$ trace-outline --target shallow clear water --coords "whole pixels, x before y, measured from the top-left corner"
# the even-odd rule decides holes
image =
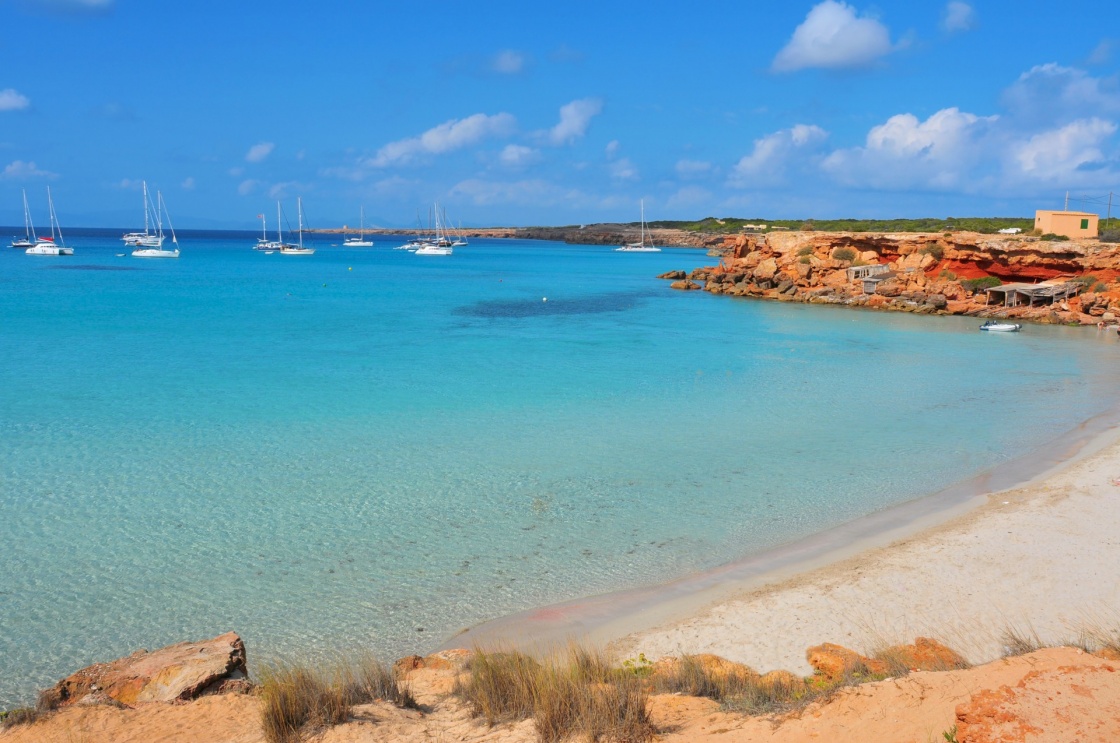
[[[429,647],[464,625],[542,603],[656,581],[715,565],[936,489],[1049,441],[1114,402],[1118,340],[1080,329],[1034,327],[1011,337],[978,333],[976,320],[911,316],[750,301],[671,291],[655,274],[712,262],[697,250],[618,255],[607,248],[513,241],[475,241],[449,258],[414,256],[379,238],[373,249],[333,249],[323,237],[313,257],[265,255],[248,250],[254,236],[186,236],[177,262],[118,257],[119,240],[75,233],[73,258],[34,258],[4,247],[0,267],[0,709],[28,699],[36,689],[89,662],[233,629],[245,636],[251,657],[369,648],[387,659]]]

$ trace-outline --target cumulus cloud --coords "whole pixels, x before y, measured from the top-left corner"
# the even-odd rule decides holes
[[[264,161],[273,151],[276,145],[272,142],[262,142],[250,147],[244,158],[247,162],[258,163]]]
[[[529,179],[510,182],[476,179],[467,179],[455,185],[450,191],[451,196],[465,199],[478,206],[485,206],[505,204],[531,204],[537,206],[561,203],[569,204],[582,199],[583,195],[578,190],[565,188],[540,179]]]
[[[1092,51],[1087,59],[1087,63],[1091,65],[1102,65],[1109,62],[1115,47],[1115,41],[1111,39],[1103,39]]]
[[[640,176],[637,168],[632,161],[627,158],[621,158],[612,162],[609,166],[609,171],[612,178],[621,181],[632,181],[639,180]]]
[[[245,196],[253,192],[260,184],[258,180],[248,179],[241,182],[238,186],[237,191],[239,195]]]
[[[477,143],[487,138],[507,136],[516,129],[516,119],[508,113],[489,115],[478,113],[463,119],[452,119],[428,130],[421,135],[389,143],[380,148],[374,157],[365,159],[362,164],[378,168],[407,163],[422,155],[440,154],[460,149]]]
[[[1037,134],[1014,146],[1013,159],[1024,176],[1058,185],[1076,183],[1082,186],[1093,184],[1108,185],[1116,174],[1108,169],[1109,161],[1103,150],[1105,143],[1119,129],[1115,123],[1095,117],[1072,122],[1060,128]],[[1087,178],[1095,172],[1098,177]]]
[[[15,0],[14,5],[30,12],[40,12],[57,15],[99,15],[109,13],[113,8],[115,0]]]
[[[910,113],[896,115],[869,130],[864,146],[838,150],[829,155],[823,162],[824,169],[840,181],[852,185],[889,188],[894,187],[914,187],[949,189],[965,185],[976,165],[983,162],[992,145],[999,140],[992,137],[998,116],[982,117],[954,108],[941,109],[923,121]]]
[[[947,4],[943,13],[941,26],[946,32],[953,33],[968,31],[975,27],[976,15],[972,6],[959,0],[953,0]]]
[[[576,99],[560,108],[560,120],[548,133],[548,138],[551,143],[557,146],[570,143],[584,136],[590,125],[591,120],[602,111],[603,105],[602,101],[597,98]]]
[[[182,181],[181,186],[182,190],[194,190],[196,187],[196,181],[194,177],[188,177]]]
[[[676,163],[675,168],[678,175],[685,178],[702,176],[708,174],[712,169],[712,165],[710,162],[685,159],[681,159]]]
[[[1022,74],[1004,93],[1003,102],[1013,115],[1023,122],[1046,123],[1066,122],[1095,115],[1120,114],[1120,89],[1115,78],[1097,78],[1080,69],[1062,66],[1054,63],[1035,66]]]
[[[0,90],[0,112],[25,110],[30,107],[30,100],[24,95],[13,89],[9,88]]]
[[[609,142],[608,143],[603,150],[608,158],[612,158],[616,156],[620,148],[620,141],[616,139]]]
[[[509,144],[500,152],[499,159],[502,164],[511,167],[521,167],[536,162],[540,159],[540,153],[537,149],[526,146],[514,144]]]
[[[526,62],[525,56],[520,52],[513,50],[503,50],[494,57],[491,63],[491,69],[496,72],[503,74],[515,74],[519,73],[524,69]]]
[[[798,124],[790,128],[778,131],[755,140],[751,152],[740,159],[734,167],[730,181],[731,185],[744,186],[776,182],[781,180],[795,158],[815,153],[817,147],[829,137],[827,131],[815,125]]]
[[[778,72],[791,72],[808,68],[836,69],[862,67],[893,51],[889,30],[876,19],[858,16],[853,7],[836,0],[824,0],[810,10],[806,18],[795,30],[790,40],[773,60],[772,69]]]
[[[16,160],[6,166],[0,174],[0,178],[7,180],[18,180],[42,178],[47,179],[52,179],[57,177],[56,173],[38,168],[35,162],[31,161],[26,161]]]

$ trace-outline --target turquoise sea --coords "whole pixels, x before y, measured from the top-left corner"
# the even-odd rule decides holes
[[[389,250],[401,240],[378,238],[376,248],[344,249],[319,236],[312,257],[256,254],[251,233],[184,233],[178,261],[124,258],[118,232],[68,231],[73,258],[35,258],[4,246],[0,262],[0,710],[28,701],[39,688],[88,663],[232,629],[242,634],[254,659],[368,648],[387,659],[430,648],[465,625],[548,602],[655,582],[716,565],[926,493],[1037,448],[1116,403],[1120,342],[1091,330],[1031,326],[1018,336],[980,334],[975,319],[924,317],[752,301],[672,291],[654,275],[714,262],[700,251],[668,249],[659,254],[620,254],[603,247],[479,239],[445,259]]]

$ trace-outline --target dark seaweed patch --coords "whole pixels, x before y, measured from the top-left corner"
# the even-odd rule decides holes
[[[453,313],[460,315],[493,319],[498,318],[515,318],[595,314],[625,311],[637,307],[648,294],[643,293],[612,293],[573,298],[541,298],[529,300],[507,300],[485,301],[457,308]]]
[[[136,271],[143,270],[142,268],[130,266],[113,266],[86,264],[72,264],[68,265],[55,265],[44,267],[49,270],[70,270],[93,271]]]

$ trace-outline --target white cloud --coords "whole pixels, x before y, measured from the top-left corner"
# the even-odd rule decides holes
[[[616,180],[625,181],[630,181],[639,180],[640,176],[636,167],[628,158],[621,158],[609,164],[609,171],[612,178]]]
[[[890,188],[919,187],[943,190],[972,185],[968,182],[977,165],[986,161],[999,138],[992,135],[999,116],[982,117],[953,108],[938,111],[922,122],[910,113],[895,115],[869,131],[864,146],[838,150],[829,155],[823,162],[823,168],[841,182],[851,185]]]
[[[691,185],[683,187],[669,197],[666,202],[666,206],[672,208],[677,209],[686,208],[691,206],[710,205],[712,201],[712,193],[706,189],[698,186]]]
[[[590,124],[592,118],[601,112],[603,105],[601,100],[597,98],[576,99],[560,108],[560,121],[548,132],[548,139],[554,145],[561,145],[570,143],[584,136]]]
[[[241,182],[238,186],[237,191],[239,195],[245,196],[251,193],[260,185],[259,181],[251,179],[248,179]]]
[[[695,177],[707,174],[712,171],[712,165],[710,162],[685,159],[681,159],[676,163],[675,168],[678,175],[682,177]]]
[[[196,187],[196,181],[194,177],[188,177],[181,182],[181,188],[185,190],[194,190]]]
[[[26,161],[16,160],[6,166],[0,174],[0,179],[11,180],[17,180],[41,178],[49,179],[58,178],[57,174],[50,171],[42,170],[32,161]]]
[[[114,5],[114,0],[16,0],[16,4],[32,11],[41,11],[54,14],[72,14],[79,15],[102,14],[111,11]]]
[[[1106,142],[1119,129],[1115,123],[1095,117],[1072,122],[1060,128],[1040,133],[1013,147],[1014,161],[1023,175],[1038,180],[1063,185],[1089,185],[1089,183],[1110,184],[1116,173],[1107,168],[1108,163],[1103,148]],[[1086,178],[1087,172],[1096,171],[1098,178]]]
[[[1105,64],[1111,59],[1113,51],[1115,47],[1115,41],[1111,39],[1103,39],[1094,49],[1086,60],[1089,65],[1101,65]]]
[[[264,161],[274,150],[275,144],[271,142],[262,142],[250,147],[244,158],[246,162],[257,163]]]
[[[617,139],[609,141],[605,148],[605,153],[608,158],[612,158],[616,155],[620,148],[620,143]]]
[[[511,182],[494,181],[478,179],[467,179],[455,185],[450,191],[450,196],[468,199],[476,206],[485,206],[506,204],[544,206],[560,203],[570,205],[583,199],[583,194],[574,189],[567,189],[539,179],[522,180]]]
[[[491,69],[496,72],[503,74],[517,74],[523,70],[526,62],[524,55],[517,51],[513,50],[503,50],[494,57],[491,64]]]
[[[242,176],[245,172],[245,168],[241,167],[231,167],[227,172],[230,176],[235,178]]]
[[[421,155],[440,154],[470,146],[490,137],[508,136],[516,129],[516,119],[508,113],[489,115],[478,113],[463,119],[452,119],[428,130],[421,135],[389,143],[380,148],[375,156],[362,161],[364,165],[378,168],[407,163]]]
[[[0,90],[0,112],[25,110],[30,107],[30,100],[24,95],[13,89],[9,88]]]
[[[514,144],[509,144],[500,152],[499,159],[502,164],[511,167],[521,167],[535,162],[540,159],[540,153],[537,149],[526,146]]]
[[[1115,78],[1097,78],[1080,69],[1067,67],[1052,63],[1033,67],[1024,73],[1003,93],[1003,103],[1016,117],[1024,122],[1063,122],[1095,115],[1120,114],[1120,88]]]
[[[273,184],[268,190],[268,196],[272,199],[280,199],[289,196],[293,190],[303,190],[298,182],[291,181]]]
[[[975,27],[976,15],[972,6],[959,0],[953,0],[946,5],[942,19],[942,29],[950,33],[969,31]]]
[[[734,167],[730,181],[731,185],[745,187],[781,181],[795,158],[800,158],[815,154],[817,147],[827,139],[829,133],[816,125],[798,124],[790,128],[778,131],[755,140],[751,153],[742,157]]]
[[[893,51],[888,28],[873,18],[859,17],[853,7],[836,0],[824,0],[810,10],[805,20],[795,30],[790,40],[773,60],[772,69],[778,72],[789,72],[809,68],[828,68],[832,69],[862,67]]]
[[[122,190],[140,190],[142,187],[143,181],[139,179],[123,178],[115,185]]]

